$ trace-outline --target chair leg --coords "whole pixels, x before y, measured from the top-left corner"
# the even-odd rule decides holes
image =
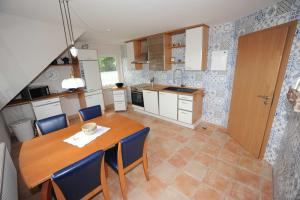
[[[149,181],[148,166],[148,162],[147,155],[146,153],[143,157],[143,167],[145,176],[147,180],[148,181]]]
[[[122,194],[123,200],[127,200],[127,194],[126,187],[126,183],[124,171],[119,172],[121,171],[117,172],[119,173],[120,186]]]
[[[104,164],[106,177],[108,177],[108,168],[107,164]]]

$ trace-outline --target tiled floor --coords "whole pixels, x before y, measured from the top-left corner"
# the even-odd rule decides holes
[[[126,175],[129,200],[169,200],[203,199],[208,200],[212,199],[245,200],[251,199],[256,200],[272,199],[272,169],[266,162],[255,159],[246,152],[234,141],[226,134],[221,132],[215,128],[208,126],[205,130],[200,126],[195,130],[188,129],[162,120],[134,112],[121,113],[151,128],[148,146],[148,154],[150,181],[146,181],[142,166],[137,167]],[[112,170],[109,170],[108,181],[111,199],[121,199],[118,177]],[[21,182],[20,187],[20,199],[37,199],[39,192],[29,193],[24,186]],[[103,199],[102,192],[92,199]],[[15,148],[19,146],[14,144]]]

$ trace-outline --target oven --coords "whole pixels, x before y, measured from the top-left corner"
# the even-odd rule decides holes
[[[136,106],[144,108],[143,92],[137,88],[132,87],[131,90],[131,92],[132,104]]]

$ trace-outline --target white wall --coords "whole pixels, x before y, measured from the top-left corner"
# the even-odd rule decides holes
[[[11,150],[11,143],[10,139],[9,132],[5,123],[1,114],[0,112],[0,143],[3,142],[6,144],[9,151]]]
[[[120,82],[122,82],[124,81],[122,68],[121,65],[121,45],[105,44],[102,43],[98,41],[79,41],[81,42],[77,42],[76,45],[79,48],[81,48],[81,45],[86,44],[88,44],[88,48],[97,50],[98,56],[116,56]],[[110,88],[103,88],[103,92],[105,105],[109,105],[113,104],[113,100],[112,91]]]
[[[1,62],[0,69],[0,109],[4,106],[40,73],[62,52],[66,49],[66,47],[62,25],[60,24],[52,24],[48,22],[44,22],[6,14],[0,12],[0,58]],[[76,38],[83,33],[83,29],[74,29],[75,37]]]

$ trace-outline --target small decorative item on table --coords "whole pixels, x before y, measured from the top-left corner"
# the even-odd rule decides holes
[[[82,127],[82,132],[87,135],[91,135],[95,133],[97,130],[97,124],[93,122],[89,123],[87,123],[82,126],[81,129]]]

